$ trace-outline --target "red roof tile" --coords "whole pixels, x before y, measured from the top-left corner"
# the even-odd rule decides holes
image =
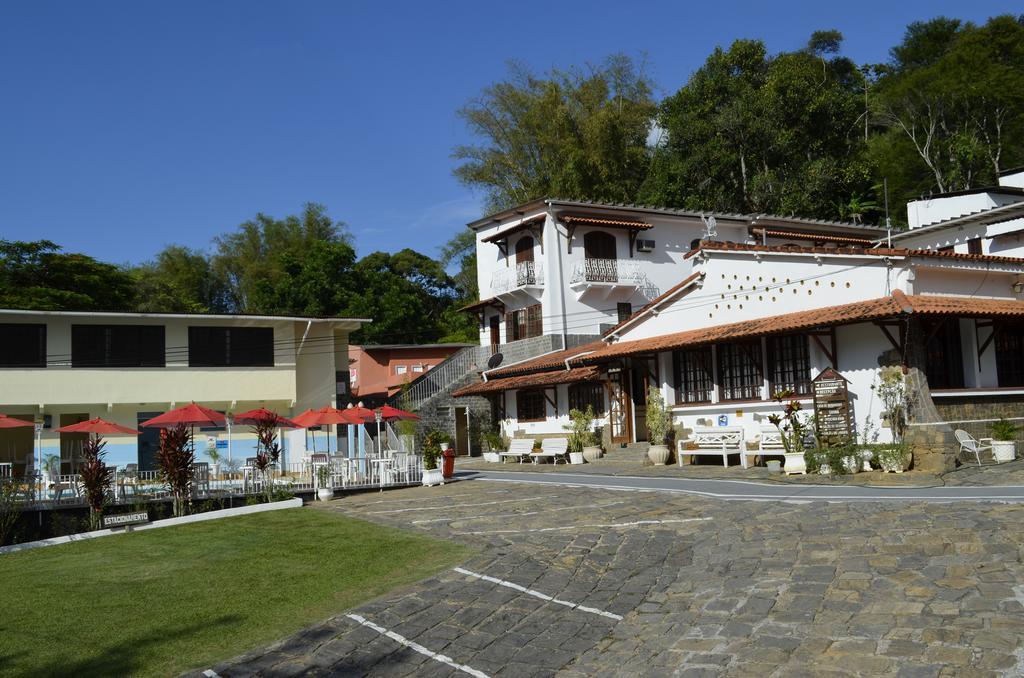
[[[652,228],[651,224],[639,221],[580,216],[576,215],[560,215],[559,220],[567,224],[575,223],[622,227],[640,230],[647,230]]]
[[[487,372],[489,379],[542,371],[555,368],[565,368],[565,360],[586,352],[599,349],[607,345],[604,341],[598,340],[587,344],[547,354],[519,363],[505,367],[492,370]]]
[[[547,386],[599,379],[600,370],[595,367],[583,367],[568,370],[564,369],[497,379],[490,379],[486,382],[480,382],[454,391],[453,396],[460,397],[533,387]]]

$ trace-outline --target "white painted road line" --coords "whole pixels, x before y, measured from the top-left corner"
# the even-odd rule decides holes
[[[619,621],[623,619],[621,615],[571,602],[558,599],[535,590],[527,588],[509,581],[470,571],[460,567],[455,567],[454,571],[469,576],[510,588],[543,600],[565,606],[569,608],[602,616]]]
[[[437,507],[437,510],[441,510],[453,508],[472,507],[484,506],[518,502],[539,501],[550,497],[533,497],[533,498],[501,500],[487,502],[466,504],[454,504]],[[423,507],[418,507],[414,508],[408,508],[366,512],[367,515],[388,514],[408,512],[416,511],[421,512],[427,509]]]
[[[491,678],[487,674],[462,664],[457,663],[449,657],[432,651],[412,641],[397,633],[388,630],[369,621],[360,615],[346,614],[345,616],[357,622],[382,634],[404,646],[409,648],[434,660],[447,665],[477,678]]]
[[[469,535],[507,534],[549,532],[554,531],[594,528],[610,528],[644,526],[653,525],[685,523],[711,520],[711,518],[689,518],[687,519],[641,520],[637,521],[618,523],[575,525],[514,530],[498,530],[486,531],[458,532],[454,534]]]
[[[452,516],[440,518],[428,519],[414,521],[410,524],[421,524],[443,522],[460,522],[481,519],[485,518],[490,519],[512,517],[521,517],[535,515],[547,512],[580,509],[590,509],[603,508],[624,503],[623,501],[614,501],[605,503],[570,506],[561,506],[533,511],[505,514],[487,514],[472,516]]]

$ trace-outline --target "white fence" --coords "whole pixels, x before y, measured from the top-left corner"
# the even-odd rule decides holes
[[[570,284],[575,284],[583,282],[592,283],[625,284],[641,286],[645,284],[646,278],[639,261],[626,259],[584,259],[574,263],[570,280]]]
[[[492,274],[491,283],[491,294],[501,294],[525,287],[532,286],[541,286],[545,285],[544,268],[542,262],[526,261],[517,263],[512,267],[497,270]]]

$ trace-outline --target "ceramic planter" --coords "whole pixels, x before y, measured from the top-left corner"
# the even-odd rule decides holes
[[[1015,458],[1015,441],[1004,441],[992,440],[992,453],[994,458],[997,463],[1001,463],[1014,460]]]
[[[831,475],[832,473],[830,464],[826,463],[820,463],[818,474],[823,475]]]
[[[332,500],[334,496],[334,491],[330,488],[322,487],[317,490],[317,496],[320,501],[327,501]]]
[[[602,456],[602,448],[598,446],[585,446],[582,450],[582,454],[585,461],[589,463],[593,463]]]
[[[583,452],[570,452],[569,456],[571,464],[583,464],[585,460]]]
[[[436,468],[434,469],[425,469],[423,472],[422,481],[422,485],[429,487],[435,485],[443,485],[444,481],[441,468]]]
[[[785,460],[784,465],[784,470],[787,475],[800,474],[807,474],[807,469],[803,452],[796,452],[792,453],[784,453]]]
[[[870,464],[870,460],[873,459],[874,455],[873,450],[866,448],[862,448],[858,450],[858,452],[862,460],[862,470],[865,472],[869,472],[873,469]]]
[[[903,455],[902,460],[897,460],[895,461],[883,455],[879,457],[879,463],[884,472],[901,473],[909,468],[912,458],[912,453],[908,452]]]
[[[665,465],[669,456],[669,448],[665,445],[651,445],[648,450],[648,457],[654,465]]]
[[[842,466],[846,474],[855,474],[861,471],[861,462],[858,457],[851,456],[842,458]]]
[[[485,462],[500,463],[500,457],[498,452],[483,452],[483,458]]]
[[[777,460],[769,460],[765,462],[767,467],[768,471],[774,474],[781,472],[781,462]]]

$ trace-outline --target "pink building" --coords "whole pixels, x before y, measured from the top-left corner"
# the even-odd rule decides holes
[[[421,345],[405,344],[349,346],[349,365],[352,399],[363,403],[367,407],[378,407],[389,397],[397,393],[404,384],[415,380],[459,350],[472,345],[459,343]]]

